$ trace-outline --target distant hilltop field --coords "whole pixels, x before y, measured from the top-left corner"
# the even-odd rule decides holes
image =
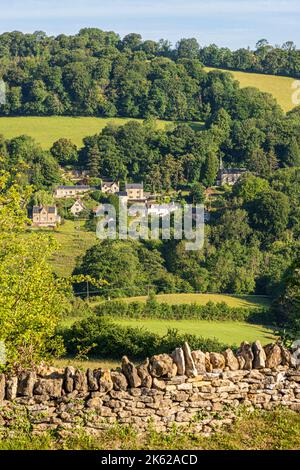
[[[29,117],[0,117],[0,133],[7,139],[13,138],[24,134],[32,137],[45,149],[49,149],[53,143],[61,138],[65,138],[70,139],[73,143],[79,147],[83,145],[83,138],[89,135],[93,135],[99,132],[110,123],[117,125],[123,125],[133,118],[113,118],[85,117],[53,116],[47,117],[37,116]],[[168,125],[173,125],[170,122],[158,120],[156,125],[160,128],[164,128]],[[136,120],[141,122],[143,120]]]
[[[295,81],[295,79],[288,77],[279,76],[255,73],[220,69],[223,71],[231,73],[235,79],[239,81],[241,88],[250,87],[258,88],[260,91],[270,93],[274,96],[278,103],[285,112],[291,111],[295,105],[292,101],[292,96],[294,92],[292,86]],[[220,70],[206,67],[205,71]]]

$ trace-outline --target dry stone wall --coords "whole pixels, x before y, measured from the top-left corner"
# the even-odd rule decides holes
[[[133,425],[142,432],[153,426],[156,430],[165,431],[174,426],[192,426],[195,431],[207,434],[225,424],[230,424],[235,418],[241,405],[270,410],[280,405],[295,411],[300,411],[300,348],[289,351],[279,343],[267,345],[263,348],[257,340],[253,345],[243,342],[235,354],[229,349],[222,354],[213,352],[191,351],[187,342],[182,348],[178,348],[171,354],[156,355],[137,366],[124,357],[120,368],[115,370],[106,370],[100,369],[83,371],[70,367],[63,369],[40,367],[33,371],[22,371],[17,376],[0,374],[0,430],[9,428],[13,414],[25,414],[31,423],[34,433],[52,429],[68,432],[83,428],[88,432],[94,434],[117,423],[121,425]]]

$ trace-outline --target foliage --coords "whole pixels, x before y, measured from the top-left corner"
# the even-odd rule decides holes
[[[121,39],[115,32],[107,32],[93,28],[84,28],[75,36],[60,35],[56,37],[48,37],[45,33],[23,34],[19,32],[4,33],[0,37],[0,59],[1,73],[7,85],[7,103],[0,108],[2,115],[27,115],[50,116],[57,115],[106,116],[106,117],[125,116],[146,118],[151,116],[175,120],[205,120],[208,115],[221,107],[227,107],[236,98],[236,103],[244,101],[245,93],[239,93],[237,83],[228,75],[208,74],[204,71],[201,61],[207,65],[246,70],[254,70],[296,76],[299,57],[299,51],[293,48],[273,48],[269,46],[259,46],[255,52],[243,49],[232,53],[229,49],[212,46],[201,48],[195,38],[182,38],[173,50],[167,41],[143,41],[140,35],[133,33]],[[246,108],[243,103],[243,113]]]
[[[233,191],[233,195],[239,198],[242,198],[244,205],[256,199],[264,192],[267,192],[269,189],[269,184],[267,180],[256,176],[250,173],[241,176],[239,180],[234,186]]]
[[[294,339],[298,339],[297,335],[299,335],[300,329],[300,259],[299,255],[290,268],[288,268],[283,278],[283,292],[274,305],[274,309],[276,314],[279,325],[286,325],[289,330],[293,332]]]
[[[249,212],[252,225],[256,231],[261,232],[264,242],[273,241],[279,238],[287,227],[289,219],[290,207],[288,197],[281,192],[269,191],[262,194],[249,205]]]
[[[149,318],[174,319],[178,320],[185,319],[191,319],[218,321],[246,321],[258,324],[271,324],[272,318],[265,309],[253,308],[242,308],[230,307],[223,302],[219,303],[208,302],[206,305],[186,304],[179,304],[173,305],[157,302],[155,298],[149,298],[147,303],[135,302],[112,301],[100,303],[95,309],[96,315],[137,319]]]
[[[296,45],[291,41],[286,42],[281,46],[277,45],[273,46],[265,40],[261,40],[257,42],[255,50],[243,48],[233,51],[225,47],[219,47],[214,44],[204,47],[200,51],[200,58],[204,64],[214,67],[247,71],[269,74],[290,76],[295,78],[300,76],[299,72],[300,56],[299,49],[296,49]]]
[[[163,336],[159,336],[140,328],[123,327],[112,321],[108,318],[96,316],[91,316],[83,320],[75,323],[70,329],[60,331],[64,338],[67,351],[71,354],[80,353],[81,350],[88,351],[90,356],[96,355],[103,358],[119,358],[126,354],[132,358],[142,358],[160,353],[169,353],[185,341],[189,342],[191,348],[206,351],[220,351],[227,347],[220,343],[215,339],[206,339],[193,335],[182,335],[176,330],[169,330],[167,334]]]
[[[84,168],[88,168],[92,176],[118,180],[145,181],[145,187],[154,192],[168,191],[190,185],[215,186],[221,158],[225,167],[242,167],[249,170],[241,180],[242,187],[235,193],[240,197],[245,196],[245,201],[269,188],[268,179],[274,175],[276,168],[297,168],[297,158],[286,158],[290,150],[290,140],[300,147],[300,118],[279,116],[273,106],[269,109],[268,101],[251,96],[243,98],[244,111],[232,119],[233,107],[227,112],[224,108],[213,114],[207,124],[207,128],[199,131],[186,124],[179,124],[163,132],[146,120],[143,124],[133,120],[120,127],[110,125],[103,129],[101,133],[85,138],[83,147],[79,153],[79,164]],[[254,103],[251,107],[248,98]],[[256,176],[250,175],[251,170]],[[251,114],[253,107],[257,108]]]
[[[49,311],[52,304],[55,312],[62,303],[54,301],[56,280],[46,266],[53,244],[43,250],[47,240],[35,233],[26,246],[22,244],[29,184],[34,192],[29,205],[49,203],[53,186],[61,182],[61,166],[87,170],[96,182],[101,177],[124,181],[144,181],[146,191],[170,193],[174,190],[190,188],[193,203],[204,201],[204,187],[214,186],[220,165],[248,170],[232,190],[223,190],[222,194],[205,202],[211,206],[211,221],[207,224],[204,247],[196,252],[187,252],[185,239],[153,243],[107,240],[90,248],[91,241],[81,244],[74,235],[74,248],[61,260],[60,273],[69,273],[71,268],[64,263],[79,254],[89,248],[77,265],[74,273],[98,280],[105,279],[111,284],[101,286],[104,297],[130,296],[148,292],[150,288],[157,292],[229,292],[239,294],[260,293],[279,297],[279,312],[284,310],[284,322],[293,324],[298,306],[297,282],[286,279],[286,273],[293,269],[299,253],[300,219],[300,114],[298,108],[285,116],[272,96],[250,87],[241,89],[231,75],[218,70],[206,72],[201,63],[246,70],[296,75],[299,53],[291,42],[274,48],[264,40],[258,43],[255,51],[241,49],[234,52],[214,46],[201,48],[194,38],[183,38],[173,50],[168,42],[143,41],[140,35],[132,33],[122,39],[114,33],[87,27],[74,36],[48,37],[45,33],[24,34],[16,32],[1,34],[0,39],[0,71],[7,85],[7,103],[0,107],[2,115],[74,115],[145,118],[145,122],[131,121],[119,127],[111,123],[95,135],[87,136],[79,150],[68,138],[61,138],[53,144],[50,151],[45,151],[31,138],[24,135],[7,140],[0,136],[1,168],[5,173],[0,182],[0,223],[3,265],[0,269],[6,286],[0,295],[8,295],[8,283],[18,286],[21,264],[28,275],[35,269],[29,289],[39,284],[42,270],[45,274],[41,287],[49,286]],[[162,131],[157,127],[153,118],[162,118],[181,122]],[[182,122],[191,120],[204,121],[201,130]],[[23,304],[5,300],[4,307],[11,311]],[[97,191],[91,196],[98,202],[103,202],[103,196]],[[37,294],[26,294],[26,301],[36,302]],[[84,280],[76,291],[84,292],[89,287]],[[91,218],[86,226],[94,229]],[[116,205],[116,198],[110,197],[109,201]]]
[[[56,159],[61,166],[74,165],[77,161],[78,157],[78,153],[77,148],[70,140],[65,138],[61,138],[53,144],[50,150],[51,153]]]
[[[101,294],[107,297],[117,297],[137,295],[141,292],[147,291],[147,286],[152,285],[160,290],[167,290],[181,283],[178,279],[167,272],[163,265],[163,260],[158,250],[154,248],[148,249],[143,243],[132,240],[112,240],[106,239],[91,247],[86,253],[74,271],[74,274],[80,274],[89,275],[96,279],[104,279],[108,282],[107,286],[102,287]],[[75,288],[78,290],[83,290],[80,284]]]
[[[204,187],[199,183],[194,183],[191,188],[191,192],[190,194],[193,204],[203,204],[205,200],[205,198]]]
[[[18,182],[24,187],[31,184],[35,190],[42,191],[49,190],[53,185],[58,184],[61,180],[60,169],[58,163],[54,157],[47,151],[42,150],[40,146],[30,137],[24,135],[5,141],[3,138],[2,145],[2,157],[0,161],[0,169],[10,172],[14,174],[18,173]]]
[[[5,343],[8,365],[27,366],[46,358],[48,354],[62,353],[63,348],[59,337],[55,337],[55,331],[63,311],[67,308],[67,304],[64,291],[56,280],[49,267],[47,261],[54,248],[53,241],[45,235],[34,234],[25,244],[24,233],[26,221],[26,204],[29,194],[24,193],[16,181],[11,181],[9,175],[5,173],[1,175],[1,194],[0,225],[1,229],[0,246],[0,339]]]

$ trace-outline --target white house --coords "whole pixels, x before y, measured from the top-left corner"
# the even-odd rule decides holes
[[[171,202],[173,203],[165,204],[151,204],[148,208],[147,213],[148,215],[152,215],[160,217],[164,217],[169,215],[177,210],[181,208],[180,204],[175,204],[175,202]]]
[[[180,204],[176,204],[173,202],[168,204],[151,204],[149,207],[146,202],[146,204],[140,203],[136,203],[128,209],[128,216],[134,216],[138,212],[139,215],[143,217],[153,216],[162,218],[170,215],[177,210],[182,208]]]
[[[80,199],[79,199],[75,201],[75,202],[70,209],[70,212],[74,215],[72,216],[77,216],[83,211],[87,208],[85,206]]]

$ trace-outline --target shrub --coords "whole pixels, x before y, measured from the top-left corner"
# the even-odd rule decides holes
[[[192,349],[200,349],[204,351],[221,351],[229,346],[219,342],[217,339],[206,339],[195,335],[185,334],[181,334],[176,330],[168,330],[167,334],[162,336],[152,333],[143,328],[133,327],[125,327],[115,323],[107,317],[101,317],[94,315],[75,323],[70,329],[62,331],[65,342],[66,349],[69,354],[77,354],[83,351],[89,351],[89,356],[96,356],[104,358],[114,358],[119,359],[124,355],[134,358],[143,358],[160,353],[170,353],[177,347],[188,341]]]

